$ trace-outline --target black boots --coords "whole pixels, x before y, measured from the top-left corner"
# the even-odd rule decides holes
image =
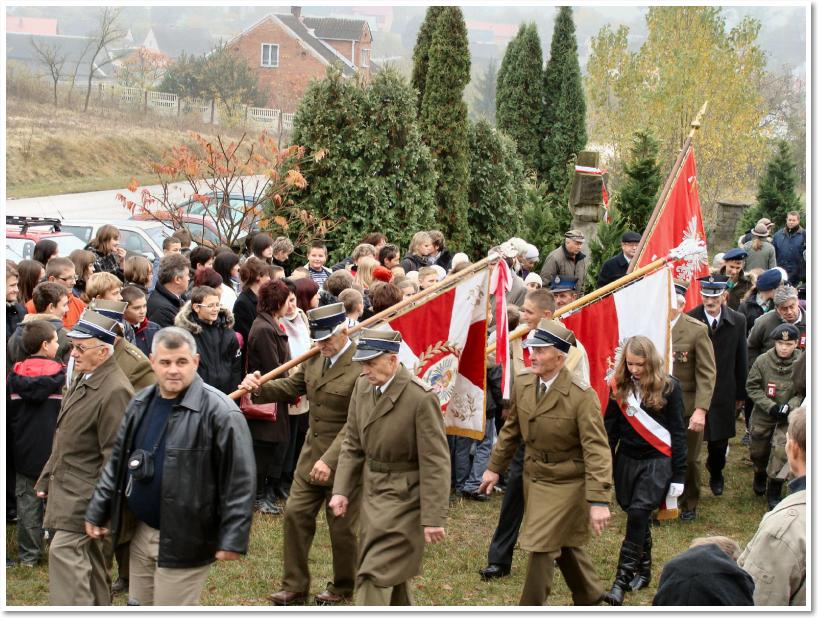
[[[604,599],[609,605],[616,606],[621,606],[626,592],[630,589],[629,585],[636,572],[642,556],[642,548],[631,542],[624,539],[620,552],[616,578],[613,585],[609,591],[605,594]]]
[[[765,472],[760,473],[758,472],[754,472],[753,489],[755,496],[762,496],[766,493],[766,488],[767,476]]]
[[[646,528],[645,540],[642,555],[634,577],[629,584],[628,591],[636,591],[647,587],[651,581],[651,569],[652,561],[651,557],[652,539],[650,525]]]
[[[773,510],[778,505],[782,498],[782,492],[783,480],[777,480],[768,478],[767,483],[767,502],[769,511]]]

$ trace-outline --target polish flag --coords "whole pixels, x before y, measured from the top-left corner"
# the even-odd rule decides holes
[[[687,152],[682,165],[675,179],[668,197],[655,221],[649,224],[644,236],[643,244],[637,253],[637,260],[633,262],[631,270],[640,268],[667,254],[685,241],[702,242],[706,240],[698,191],[697,174],[693,146]],[[701,303],[699,288],[693,281],[710,275],[707,254],[690,256],[673,264],[675,278],[692,283],[686,294],[685,312]]]
[[[637,335],[647,336],[652,341],[663,358],[669,374],[672,367],[670,328],[670,310],[676,307],[675,291],[670,269],[664,267],[634,282],[599,300],[560,318],[567,328],[571,330],[587,351],[590,369],[590,383],[599,396],[603,413],[606,407],[609,393],[607,383],[610,376],[609,372],[622,352],[622,346],[627,338]]]
[[[489,270],[485,269],[464,279],[454,288],[432,299],[406,314],[390,321],[391,328],[400,332],[404,341],[398,355],[404,366],[432,387],[440,400],[447,433],[481,440],[484,436],[485,425],[486,349],[488,306]]]

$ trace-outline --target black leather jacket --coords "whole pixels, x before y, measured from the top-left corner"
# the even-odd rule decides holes
[[[250,533],[256,484],[256,473],[252,441],[245,419],[236,405],[224,395],[195,376],[180,404],[173,407],[166,432],[160,516],[161,523],[158,566],[172,568],[198,567],[211,563],[218,549],[246,553]],[[140,422],[158,388],[154,385],[137,393],[129,404],[109,461],[105,467],[86,511],[85,520],[100,527],[111,520],[112,539],[117,545],[125,531],[124,520],[135,520],[127,507],[125,492],[127,480],[127,460]]]

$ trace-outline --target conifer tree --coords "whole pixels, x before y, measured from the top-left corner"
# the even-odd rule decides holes
[[[470,57],[466,27],[460,7],[443,7],[431,40],[428,58],[428,70],[425,80],[425,89],[420,118],[420,125],[424,139],[430,147],[437,173],[436,204],[439,216],[439,224],[449,243],[456,247],[464,246],[468,241],[467,198],[469,168],[468,163],[468,132],[467,107],[463,99],[463,92],[470,79]]]
[[[522,25],[515,39],[510,42],[506,54],[508,65],[502,81],[498,82],[497,99],[497,127],[515,140],[518,151],[527,169],[537,171],[540,163],[540,149],[543,127],[540,112],[543,104],[542,65],[541,43],[537,31],[536,26],[533,22],[527,25]]]
[[[626,178],[615,199],[618,209],[625,221],[625,227],[640,233],[644,231],[657,200],[662,181],[662,174],[657,158],[659,151],[659,144],[655,137],[647,130],[640,130],[635,132],[631,149],[631,157],[625,168],[625,174]]]
[[[574,24],[571,7],[563,6],[559,10],[554,26],[550,55],[544,74],[543,116],[542,121],[543,131],[541,173],[553,193],[560,195],[559,204],[567,203],[567,192],[569,187],[568,162],[586,145],[585,102],[581,81]]]
[[[425,90],[429,61],[429,52],[434,31],[440,14],[445,7],[439,6],[429,6],[422,24],[419,29],[413,55],[413,63],[411,85],[417,90],[416,101],[416,107],[418,115],[420,114]]]
[[[775,223],[775,228],[784,227],[788,211],[801,211],[802,205],[796,191],[798,180],[795,160],[791,155],[791,147],[787,141],[781,140],[777,145],[776,152],[767,164],[765,173],[760,180],[755,204],[746,209],[737,227],[737,234],[741,235],[750,230],[760,218],[766,217]]]
[[[476,94],[473,99],[472,104],[472,114],[474,118],[485,118],[493,127],[496,122],[496,87],[497,81],[498,63],[496,59],[491,59],[484,72],[477,81],[476,88]]]

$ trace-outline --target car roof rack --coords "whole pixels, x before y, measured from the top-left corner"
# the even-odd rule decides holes
[[[24,235],[29,227],[42,226],[46,226],[51,227],[54,232],[61,232],[61,220],[56,218],[27,217],[25,216],[16,216],[6,215],[6,224],[14,226],[22,226],[21,233]]]

